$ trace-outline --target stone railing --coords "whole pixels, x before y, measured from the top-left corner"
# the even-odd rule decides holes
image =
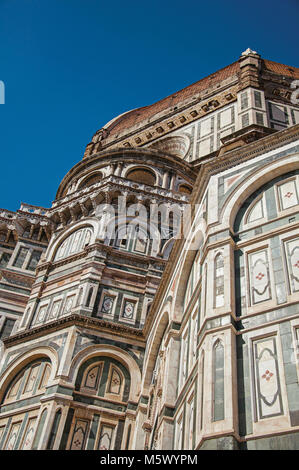
[[[74,200],[87,195],[90,197],[95,193],[102,189],[105,190],[111,186],[115,185],[119,187],[125,188],[132,191],[137,191],[144,192],[151,195],[153,198],[154,196],[167,198],[181,202],[188,202],[189,196],[185,194],[155,186],[151,186],[144,184],[131,181],[121,177],[117,177],[113,175],[109,175],[101,180],[101,181],[83,189],[77,190],[62,198],[53,202],[50,212],[57,208],[57,207],[65,205]],[[111,190],[115,188],[111,188]]]

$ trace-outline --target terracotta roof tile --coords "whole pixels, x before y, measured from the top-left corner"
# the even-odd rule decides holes
[[[230,77],[239,72],[239,61],[237,61],[225,67],[187,87],[151,105],[139,108],[126,113],[118,118],[108,127],[110,135],[116,135],[122,132],[123,130],[128,129],[145,120],[151,118],[155,115],[169,108],[173,107],[187,99],[208,88],[213,84],[220,82]],[[266,70],[281,75],[297,78],[299,79],[299,68],[293,67],[267,60],[262,60],[263,66]]]
[[[264,59],[263,62],[264,66],[268,71],[273,72],[277,74],[286,76],[290,77],[294,77],[294,79],[299,79],[299,68],[286,65],[278,63],[268,60]]]
[[[133,110],[127,113],[112,123],[112,125],[108,127],[110,134],[116,135],[126,128],[132,127],[139,122],[152,117],[156,114],[167,109],[175,106],[185,100],[200,92],[215,83],[220,82],[233,75],[239,71],[239,63],[236,62],[222,69],[175,93],[151,105]]]

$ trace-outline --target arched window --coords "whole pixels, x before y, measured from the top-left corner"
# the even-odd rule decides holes
[[[141,169],[134,169],[130,170],[126,176],[126,178],[137,183],[149,185],[154,186],[156,182],[156,178],[155,174],[151,170],[143,168],[139,168]]]
[[[59,247],[56,253],[55,258],[56,261],[67,257],[78,252],[82,251],[90,242],[92,234],[92,229],[85,227],[74,232],[65,239]]]
[[[298,210],[299,200],[299,169],[280,176],[267,183],[254,192],[244,201],[237,214],[234,223],[234,233],[242,232],[242,239],[249,238],[250,234],[248,224],[252,226],[260,224],[276,218],[284,214],[288,215]]]
[[[101,181],[102,179],[102,173],[98,172],[97,172],[88,176],[79,184],[78,189],[82,189],[80,188],[91,186]]]
[[[37,395],[44,393],[51,373],[51,366],[48,360],[44,358],[33,362],[22,369],[12,381],[8,387],[1,405],[3,405]]]
[[[89,359],[80,366],[76,379],[75,390],[85,395],[89,395],[92,400],[92,396],[97,397],[103,397],[107,402],[111,401],[124,402],[128,400],[130,389],[130,375],[127,369],[118,361],[109,357],[96,356]]]

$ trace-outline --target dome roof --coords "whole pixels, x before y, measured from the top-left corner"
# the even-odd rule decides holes
[[[240,64],[239,60],[233,63],[171,95],[161,100],[150,105],[134,109],[121,114],[110,121],[101,129],[95,135],[93,140],[94,142],[105,139],[109,136],[109,138],[115,137],[132,128],[144,121],[150,122],[156,115],[162,112],[175,107],[186,100],[190,99],[206,89],[233,76],[240,73]],[[299,79],[299,68],[289,66],[268,60],[261,59],[261,66],[263,70],[269,72]]]

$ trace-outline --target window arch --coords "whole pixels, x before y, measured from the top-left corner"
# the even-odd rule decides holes
[[[55,261],[66,258],[71,255],[81,251],[90,243],[92,235],[92,229],[89,227],[85,227],[75,231],[70,234],[67,238],[63,240],[58,249],[55,256]]]
[[[10,383],[4,395],[1,405],[6,405],[6,404],[44,393],[50,377],[51,369],[50,359],[42,358],[32,362],[22,369],[13,379]]]
[[[92,185],[97,183],[101,181],[103,177],[101,172],[96,172],[89,175],[79,183],[78,188],[79,189],[83,188],[84,187],[92,186]]]
[[[299,201],[299,169],[294,171],[278,176],[262,186],[251,194],[243,203],[236,215],[234,223],[234,230],[235,234],[241,232],[242,239],[246,236],[247,224],[256,225],[263,224],[281,215],[290,214],[298,209]]]
[[[76,380],[75,390],[81,393],[103,397],[109,400],[126,402],[128,399],[130,388],[130,375],[125,366],[115,359],[109,356],[94,356],[82,364],[79,369]]]
[[[147,168],[136,168],[132,169],[127,173],[126,178],[137,183],[139,183],[154,186],[156,182],[156,177],[155,173],[151,170]]]

